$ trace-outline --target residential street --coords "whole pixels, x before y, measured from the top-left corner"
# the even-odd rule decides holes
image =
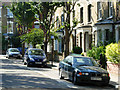
[[[109,86],[104,87],[96,85],[82,84],[84,85],[74,85],[68,80],[60,80],[58,76],[58,70],[53,68],[53,69],[49,67],[44,68],[42,67],[28,67],[25,65],[23,65],[23,63],[21,59],[0,59],[0,65],[3,67],[0,67],[0,73],[2,76],[0,80],[0,85],[3,90],[8,90],[13,88],[16,89],[26,89],[28,90],[45,88],[44,89],[52,88],[50,89],[56,88],[67,89],[65,88],[74,89],[72,88],[83,90],[83,89],[86,90],[94,90],[92,89],[97,90],[113,90],[115,89]]]

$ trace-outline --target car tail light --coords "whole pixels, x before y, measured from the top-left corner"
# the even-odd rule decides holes
[[[82,72],[80,72],[79,75],[82,75]]]

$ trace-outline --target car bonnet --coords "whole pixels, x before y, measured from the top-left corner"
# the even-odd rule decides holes
[[[108,73],[107,70],[104,69],[99,67],[93,66],[78,66],[77,69],[81,70],[79,71],[90,72],[97,72],[104,73]]]

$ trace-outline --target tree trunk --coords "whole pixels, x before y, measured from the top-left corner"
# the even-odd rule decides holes
[[[22,56],[24,56],[25,47],[25,43],[23,43],[22,46]]]
[[[69,55],[69,42],[70,34],[69,36],[70,30],[70,4],[66,2],[66,10],[68,11],[67,14],[66,21],[68,25],[69,26],[65,26],[65,49],[64,47],[65,51],[64,49],[65,53],[65,57]]]
[[[69,55],[69,33],[67,27],[65,29],[65,34],[66,32],[65,37],[65,46],[64,50],[65,52],[65,56],[64,54],[65,57]]]
[[[25,50],[25,43],[23,43],[22,46],[22,56],[24,56]],[[25,26],[23,26],[23,34],[25,31]]]
[[[47,35],[46,33],[44,44],[44,50],[47,57],[47,43],[48,45],[47,39]]]

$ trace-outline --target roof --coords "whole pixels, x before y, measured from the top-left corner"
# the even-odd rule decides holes
[[[104,20],[99,22],[94,25],[98,25],[109,24],[113,24],[115,23],[111,20],[106,19]]]

